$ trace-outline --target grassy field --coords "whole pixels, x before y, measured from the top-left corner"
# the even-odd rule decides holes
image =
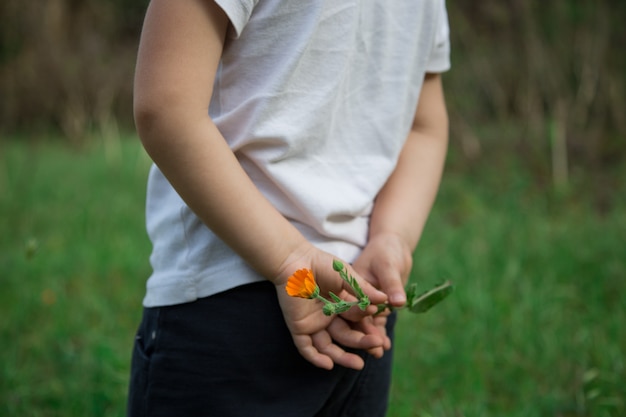
[[[543,192],[510,159],[495,166],[485,163],[480,168],[458,169],[452,164],[445,177],[440,196],[415,257],[414,279],[423,289],[446,278],[456,282],[455,294],[426,315],[415,316],[402,313],[397,332],[395,367],[390,417],[556,416],[626,416],[626,196],[615,187],[600,203],[588,180],[579,182],[575,176],[568,191]],[[79,151],[55,144],[8,141],[0,142],[0,397],[0,416],[124,416],[130,345],[140,312],[138,307],[149,270],[149,245],[143,229],[143,203],[148,161],[135,141],[107,141]]]

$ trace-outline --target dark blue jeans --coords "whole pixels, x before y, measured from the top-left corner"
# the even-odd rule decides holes
[[[274,285],[267,281],[247,285],[186,304],[156,308],[145,308],[133,351],[128,406],[128,417],[148,416],[287,417],[337,417],[360,416],[383,417],[386,413],[391,375],[391,350],[379,360],[363,353],[366,364],[364,370],[356,371],[337,366],[331,371],[319,369],[303,359],[295,348],[279,307]],[[388,331],[391,337],[395,315],[389,318]]]

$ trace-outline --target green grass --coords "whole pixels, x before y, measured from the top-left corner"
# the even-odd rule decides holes
[[[48,144],[21,144],[3,143],[0,148],[0,229],[0,341],[0,416],[123,416],[130,348],[140,312],[138,305],[149,269],[147,258],[149,246],[143,227],[143,205],[147,160],[135,144],[114,142],[104,147],[79,151]]]
[[[398,332],[391,416],[626,416],[626,215],[623,195],[616,194],[612,209],[602,215],[595,213],[593,194],[580,184],[556,196],[539,192],[522,173],[501,172],[498,176],[482,167],[478,174],[451,173],[447,175],[427,230],[415,255],[414,280],[428,282],[450,278],[457,284],[455,294],[425,316],[402,316]]]
[[[613,190],[609,204],[597,211],[596,196],[586,180],[573,179],[572,188],[558,193],[544,192],[521,170],[486,164],[477,169],[459,169],[453,163],[444,178],[441,194],[416,254],[413,278],[423,289],[446,278],[455,281],[456,291],[426,315],[401,314],[396,341],[394,377],[389,417],[530,416],[626,416],[626,240],[626,197]],[[149,245],[142,225],[148,161],[135,140],[104,142],[78,151],[54,143],[0,142],[0,397],[0,416],[123,416],[124,412],[130,350],[148,270]]]

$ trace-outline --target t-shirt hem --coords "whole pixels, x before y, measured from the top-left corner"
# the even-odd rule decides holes
[[[221,280],[210,279],[208,275],[195,279],[190,277],[170,276],[151,277],[146,294],[143,300],[143,306],[148,308],[153,307],[162,307],[192,302],[198,299],[206,297],[229,290],[236,287],[256,282],[264,281],[265,278],[250,271],[241,270],[239,271],[229,271],[228,274],[222,274],[225,278]],[[154,281],[167,281],[160,284],[154,284]]]

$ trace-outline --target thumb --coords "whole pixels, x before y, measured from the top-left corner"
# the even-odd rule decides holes
[[[400,307],[406,303],[406,295],[401,274],[396,268],[378,268],[374,267],[372,273],[375,276],[381,290],[388,296],[388,300],[390,304],[396,307]]]
[[[349,282],[345,282],[351,279],[355,279],[361,289],[369,298],[373,304],[385,303],[388,297],[386,293],[376,288],[368,281],[355,272],[354,268],[351,266],[345,266],[342,262],[335,260],[333,263],[333,269],[341,275],[344,281],[344,288],[350,292],[354,292]]]
[[[380,304],[384,303],[388,301],[388,294],[382,286],[380,290],[375,287],[369,282],[359,276],[356,276],[357,281],[363,291],[369,298],[372,304]]]

